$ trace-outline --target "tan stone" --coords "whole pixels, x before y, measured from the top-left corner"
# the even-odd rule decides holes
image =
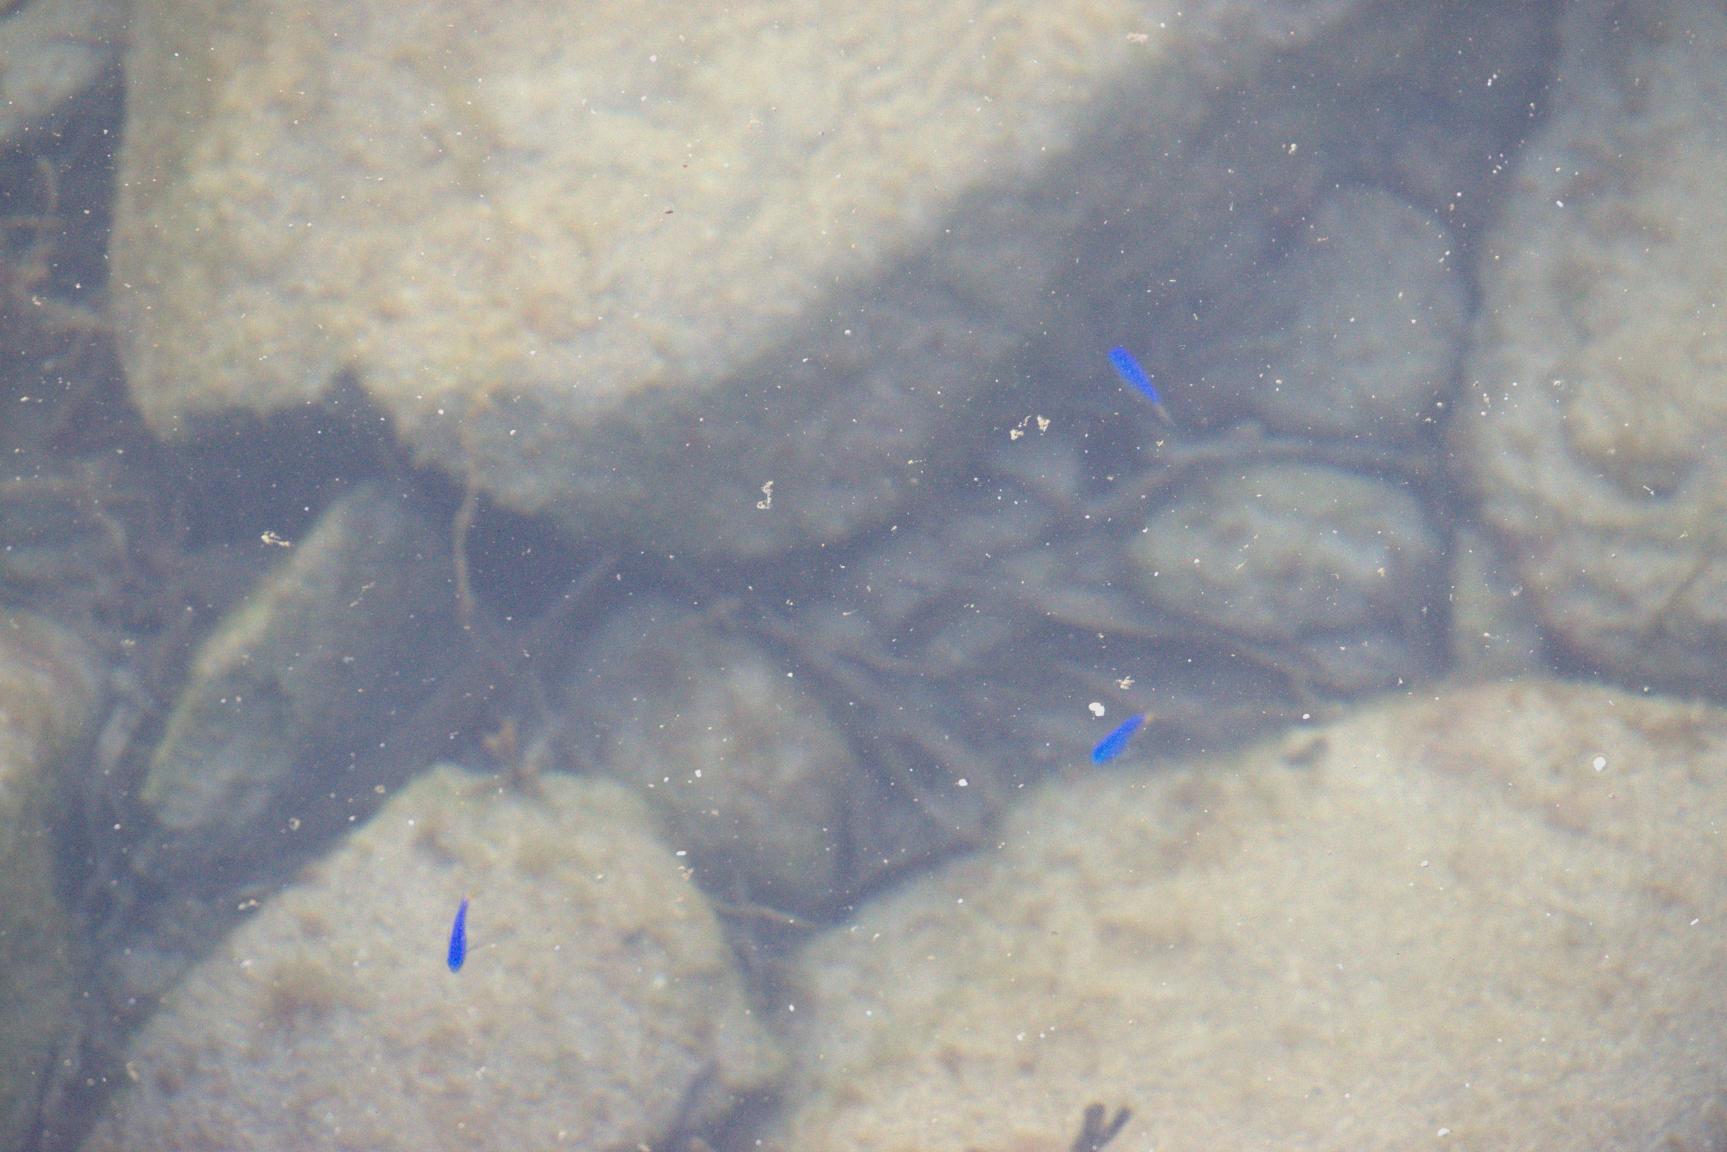
[[[1551,119],[1520,158],[1517,183],[1502,220],[1480,252],[1483,300],[1453,434],[1464,478],[1517,570],[1525,597],[1549,635],[1622,677],[1718,692],[1727,651],[1727,566],[1720,564],[1727,497],[1727,329],[1719,314],[1727,290],[1727,125],[1720,112],[1727,95],[1727,15],[1717,3],[1664,0],[1650,5],[1578,5],[1567,9]]]
[[[1727,1042],[1719,991],[1727,981],[1727,712],[1559,683],[1494,685],[1378,707],[1334,725],[1298,731],[1237,761],[1054,783],[1012,816],[998,846],[889,898],[805,952],[795,1016],[803,1025],[787,1119],[773,1140],[796,1150],[1066,1149],[1089,1101],[1135,1110],[1120,1148],[1469,1148],[1717,1147],[1726,1131]]]
[[[1362,6],[1359,0],[1306,4],[1113,0],[835,4],[761,0],[719,8],[457,0],[413,5],[143,0],[135,16],[127,79],[131,98],[113,241],[115,313],[130,385],[148,421],[164,434],[193,435],[210,413],[285,411],[324,397],[339,378],[356,380],[420,455],[521,511],[550,511],[587,536],[603,530],[753,554],[846,537],[891,515],[923,482],[964,458],[955,429],[988,381],[985,367],[1017,348],[1073,258],[1068,241],[1101,219],[1137,211],[1132,276],[1220,221],[1259,184],[1288,179],[1288,160],[1196,178],[1171,158],[1224,86],[1250,82],[1271,55],[1308,44]],[[765,482],[777,483],[772,511],[755,508]]]
[[[85,1145],[86,1151],[153,1148],[412,1149],[658,1146],[675,1129],[699,1130],[723,1118],[742,1094],[765,1089],[779,1070],[777,1052],[749,1011],[717,921],[669,851],[655,838],[644,807],[615,785],[547,775],[536,798],[501,792],[483,780],[446,765],[423,775],[298,883],[272,898],[171,993],[127,1053],[135,1081],[124,1088]],[[467,964],[452,974],[444,962],[452,917],[462,896],[469,896]]]

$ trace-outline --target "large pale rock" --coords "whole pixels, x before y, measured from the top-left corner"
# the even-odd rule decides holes
[[[1225,1148],[1716,1149],[1726,1137],[1727,1027],[1720,991],[1727,979],[1727,856],[1727,712],[1555,682],[1484,686],[1381,707],[1335,725],[1295,733],[1238,761],[1052,784],[1008,820],[998,847],[906,889],[809,947],[799,962],[794,1019],[803,1022],[787,1116],[771,1142],[803,1152],[961,1148],[992,1152],[1068,1148],[1081,1107],[1095,1099],[1135,1110],[1121,1146],[1179,1152]]]
[[[723,1118],[742,1094],[764,1090],[778,1071],[777,1053],[751,1016],[718,923],[671,853],[655,838],[643,806],[615,785],[548,775],[534,798],[503,792],[454,768],[442,767],[419,779],[296,885],[272,899],[175,990],[133,1044],[127,1066],[134,1077],[86,1142],[85,1151],[204,1148],[270,1150],[348,1149],[472,1152],[473,1148],[656,1147],[674,1131],[699,1131]],[[444,965],[452,915],[463,895],[470,896],[467,964],[454,974]]]
[[[1564,56],[1549,104],[1553,116],[1520,159],[1516,191],[1481,257],[1483,299],[1465,393],[1453,430],[1463,476],[1517,571],[1521,586],[1550,638],[1621,676],[1715,691],[1727,666],[1727,567],[1721,563],[1727,507],[1727,327],[1718,318],[1727,287],[1727,121],[1727,12],[1717,3],[1665,0],[1651,5],[1573,5],[1562,24]]]
[[[616,532],[754,554],[844,536],[889,517],[926,476],[964,456],[957,421],[1047,303],[1050,278],[1072,264],[1071,237],[1114,219],[1104,243],[1141,278],[1172,252],[1196,245],[1253,190],[1288,178],[1293,160],[1188,172],[1177,160],[1222,87],[1251,84],[1269,57],[1311,43],[1369,5],[1362,0],[1304,3],[914,0],[822,6],[767,0],[720,8],[453,0],[418,5],[144,0],[136,15],[127,74],[131,97],[113,244],[115,310],[130,386],[154,428],[184,437],[202,414],[293,409],[355,379],[422,456],[523,511],[550,510],[581,533]],[[765,482],[775,481],[772,509],[755,507]]]

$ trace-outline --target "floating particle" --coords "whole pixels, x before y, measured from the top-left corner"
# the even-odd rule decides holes
[[[465,896],[461,901],[456,912],[449,939],[447,962],[449,968],[452,973],[459,971],[465,961],[466,947],[466,938],[465,923],[469,900]]]
[[[1121,379],[1147,399],[1161,422],[1167,424],[1172,423],[1160,395],[1150,375],[1145,372],[1131,352],[1124,347],[1118,346],[1111,349],[1108,356]]]
[[[1097,764],[1103,764],[1115,758],[1123,751],[1147,718],[1144,713],[1138,713],[1125,720],[1100,741],[1094,748],[1091,754],[1092,761]]]

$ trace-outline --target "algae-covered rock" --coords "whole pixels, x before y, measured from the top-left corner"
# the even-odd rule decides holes
[[[72,924],[57,895],[54,882],[58,785],[52,770],[54,760],[84,736],[100,691],[99,671],[92,653],[72,635],[36,617],[0,610],[0,1147],[21,1148],[34,1101],[51,1055],[73,1020],[70,1010],[74,974]]]
[[[333,503],[309,534],[285,552],[283,563],[222,621],[200,647],[139,794],[161,829],[164,852],[151,854],[151,867],[198,868],[225,856],[269,851],[259,836],[276,831],[344,776],[350,776],[357,758],[375,749],[452,666],[452,652],[459,651],[448,540],[399,498],[365,487]]]
[[[1069,1148],[1081,1107],[1095,1099],[1134,1110],[1121,1147],[1176,1152],[1255,1148],[1462,1149],[1720,1148],[1727,1129],[1720,1103],[1727,1061],[1721,990],[1726,983],[1727,711],[1563,684],[1494,685],[1376,708],[1332,726],[1294,733],[1237,761],[1051,784],[1004,823],[998,850],[962,862],[891,897],[805,950],[793,994],[801,1027],[786,1118],[767,1142],[802,1152],[950,1148],[997,1152]]]
[[[84,1152],[170,1148],[412,1150],[659,1147],[672,1133],[708,1130],[745,1094],[765,1089],[779,1069],[776,1051],[751,1014],[715,917],[653,829],[643,805],[615,784],[547,775],[533,797],[501,791],[453,767],[441,767],[416,780],[299,882],[274,898],[173,991],[130,1048],[128,1067],[135,1076],[88,1139]],[[467,896],[467,962],[454,973],[445,964],[452,916]]]

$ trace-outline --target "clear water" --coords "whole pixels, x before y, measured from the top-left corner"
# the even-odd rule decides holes
[[[753,993],[770,998],[794,949],[951,859],[987,848],[1002,816],[1037,782],[1211,760],[1270,734],[1340,716],[1359,702],[1470,678],[1540,671],[1612,679],[1615,670],[1527,631],[1487,647],[1460,642],[1455,576],[1463,549],[1493,550],[1448,436],[1469,388],[1466,365],[1491,245],[1523,151],[1549,116],[1558,4],[1477,16],[1479,35],[1430,28],[1427,59],[1367,64],[1374,41],[1302,50],[1232,87],[1178,140],[1116,108],[1083,146],[1164,157],[1158,181],[1216,189],[1209,205],[1145,202],[1131,174],[1083,158],[1075,172],[1118,187],[1072,190],[1115,208],[1072,234],[1070,262],[1008,355],[957,368],[976,383],[949,466],[919,474],[918,494],[885,523],[839,542],[747,559],[693,556],[615,533],[590,540],[466,494],[458,481],[417,464],[350,381],[323,407],[268,421],[215,422],[185,441],[160,443],[133,410],[107,316],[106,242],[124,105],[112,84],[0,156],[0,399],[4,400],[0,592],[12,611],[42,613],[87,637],[104,687],[99,711],[60,769],[59,890],[75,921],[76,1020],[42,1074],[30,1150],[73,1149],[127,1076],[126,1046],[159,998],[235,926],[438,759],[460,762],[480,783],[530,793],[544,773],[612,773],[650,793],[656,784],[630,757],[650,746],[672,780],[714,749],[711,724],[731,722],[773,764],[745,830],[808,819],[765,847],[741,841],[698,846],[688,863],[719,908]],[[264,814],[228,838],[168,833],[142,793],[198,644],[310,535],[327,508],[369,485],[398,499],[433,533],[429,566],[455,624],[440,654],[376,672],[375,692],[400,691],[394,711],[293,735],[305,776],[264,797]],[[1164,413],[1114,373],[1108,351],[1125,346],[1157,381]],[[1128,746],[1095,768],[1088,753],[1126,716],[1149,715]],[[741,1147],[772,1123],[773,1103],[706,1137]],[[1479,581],[1509,598],[1519,583],[1496,556]],[[774,854],[801,846],[818,865],[776,870]],[[783,485],[760,492],[763,513],[800,497]]]

